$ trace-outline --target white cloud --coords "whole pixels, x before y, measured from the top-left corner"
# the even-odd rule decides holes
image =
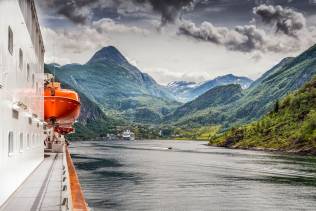
[[[183,81],[196,82],[200,82],[204,81],[208,79],[208,77],[206,74],[204,75],[200,73],[183,73],[171,71],[165,68],[149,68],[145,71],[149,72],[152,77],[160,83],[166,85],[172,81]]]
[[[102,19],[101,19],[92,23],[91,27],[94,29],[95,29],[100,33],[116,32],[121,33],[128,33],[130,32],[135,33],[139,33],[148,34],[149,32],[148,30],[144,29],[134,26],[129,26],[122,24],[117,23],[113,20],[108,18],[104,18]]]
[[[70,28],[62,30],[55,30],[48,28],[43,28],[43,35],[46,48],[45,62],[50,63],[54,62],[55,63],[65,64],[70,63],[84,63],[99,49],[105,46],[110,45],[110,39],[109,41],[110,34],[116,34],[135,33],[144,36],[148,34],[147,30],[132,26],[127,26],[122,24],[118,24],[110,19],[102,19],[92,23],[91,26],[83,25],[78,26],[75,28]]]

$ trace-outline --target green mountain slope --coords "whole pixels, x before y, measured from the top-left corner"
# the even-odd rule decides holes
[[[195,112],[188,115],[182,114],[184,115],[170,117],[169,119],[181,125],[202,125],[221,124],[225,128],[240,124],[249,122],[257,119],[272,109],[274,101],[285,96],[290,92],[296,90],[313,77],[316,73],[316,45],[295,58],[288,58],[283,60],[277,65],[267,72],[260,78],[253,83],[249,88],[243,91],[243,96],[237,100],[229,103],[220,107],[211,105],[207,108],[195,111]]]
[[[238,84],[232,84],[224,86],[219,86],[212,89],[203,94],[196,99],[179,107],[170,115],[166,117],[166,120],[172,121],[176,118],[180,118],[184,117],[184,118],[202,110],[206,109],[209,107],[220,107],[235,101],[239,99],[243,96],[242,93],[242,89],[240,85]]]
[[[72,64],[61,66],[55,64],[45,65],[46,69],[50,70],[62,82],[70,85],[82,93],[99,106],[107,115],[107,116],[145,123],[151,123],[158,122],[164,114],[169,112],[180,104],[175,101],[172,94],[164,87],[158,84],[147,74],[143,73],[134,66],[130,64],[120,52],[115,48],[111,46],[103,48],[99,51],[84,65],[76,64]],[[155,116],[155,118],[142,118],[144,113],[150,116]]]
[[[307,83],[303,88],[287,96],[279,102],[275,103],[273,111],[258,121],[252,123],[238,128],[231,129],[222,135],[211,139],[210,144],[220,146],[239,148],[258,148],[296,152],[316,154],[316,77],[311,82]]]
[[[173,93],[179,101],[184,102],[188,102],[193,100],[205,93],[209,90],[219,86],[222,86],[232,84],[239,84],[243,89],[247,89],[252,83],[253,82],[250,78],[244,77],[236,76],[232,74],[229,74],[221,76],[215,78],[211,80],[206,81],[202,83],[198,84],[192,82],[180,81],[175,81],[168,84],[167,87],[169,91]]]
[[[185,93],[183,93],[184,95],[185,96],[190,99],[194,99],[203,94],[209,90],[215,87],[220,86],[232,84],[238,84],[244,89],[248,88],[251,84],[253,81],[250,79],[246,77],[244,77],[236,76],[232,74],[227,74],[229,75],[220,76],[214,79],[207,81],[200,85]]]

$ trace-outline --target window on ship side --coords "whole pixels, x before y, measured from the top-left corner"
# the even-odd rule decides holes
[[[30,147],[30,136],[31,135],[27,134],[27,149],[31,148]]]
[[[32,138],[32,145],[34,148],[35,144],[35,135],[33,133]]]
[[[29,82],[30,76],[30,66],[31,65],[27,64],[27,82]]]
[[[8,50],[11,55],[13,55],[13,32],[10,26],[8,28]]]
[[[39,92],[39,89],[38,82],[36,82],[36,94],[40,93]]]
[[[22,49],[19,49],[19,66],[20,70],[23,70],[23,53]]]
[[[23,137],[24,139],[23,134],[24,133],[20,133],[20,142],[19,149],[20,153],[22,153],[24,148],[24,141]]]
[[[35,76],[36,75],[32,74],[32,88],[34,88],[35,84]]]
[[[14,151],[14,135],[12,131],[10,131],[8,135],[8,155],[11,156],[13,155]]]

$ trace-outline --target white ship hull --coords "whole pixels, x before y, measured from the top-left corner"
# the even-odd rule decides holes
[[[44,148],[43,141],[45,137],[43,130],[43,57],[44,51],[35,11],[33,1],[21,0],[0,0],[0,105],[0,203],[0,207],[17,189],[44,159]],[[14,45],[10,46],[11,38]]]

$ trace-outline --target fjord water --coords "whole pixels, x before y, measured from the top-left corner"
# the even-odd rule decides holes
[[[281,155],[263,152],[225,149],[206,146],[206,142],[182,141],[158,141],[108,142],[100,141],[96,142],[76,142],[72,144],[71,150],[75,164],[84,193],[90,207],[94,210],[228,210],[316,210],[316,157]],[[171,151],[167,147],[172,147]]]

